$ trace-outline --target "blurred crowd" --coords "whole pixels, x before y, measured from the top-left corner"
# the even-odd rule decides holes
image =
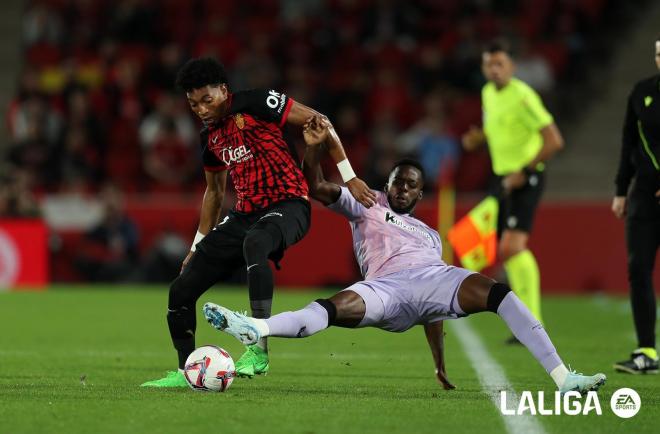
[[[339,132],[355,168],[372,186],[380,186],[393,161],[403,156],[417,156],[427,168],[431,188],[461,172],[455,180],[459,190],[481,189],[490,171],[486,153],[462,156],[458,138],[471,124],[480,124],[480,47],[495,36],[507,36],[517,51],[518,76],[546,95],[555,95],[556,83],[582,80],[581,67],[589,58],[589,37],[603,27],[609,0],[417,0],[243,0],[34,0],[27,3],[23,18],[23,66],[6,119],[12,139],[4,160],[21,173],[21,183],[34,194],[71,191],[96,192],[109,180],[125,192],[185,192],[202,183],[196,121],[190,114],[183,97],[172,87],[177,69],[191,56],[217,56],[228,68],[231,90],[272,86],[330,116]]]

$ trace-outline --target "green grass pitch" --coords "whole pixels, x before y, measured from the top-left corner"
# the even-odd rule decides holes
[[[507,432],[500,411],[482,390],[474,370],[452,330],[451,321],[447,325],[446,354],[448,375],[459,389],[445,392],[434,381],[431,358],[421,326],[400,335],[373,329],[354,330],[332,329],[306,339],[271,339],[271,371],[268,376],[247,380],[238,378],[226,394],[201,393],[186,389],[160,390],[138,388],[139,383],[156,378],[175,365],[175,354],[170,344],[165,317],[167,294],[166,287],[56,287],[44,293],[12,292],[0,294],[0,433],[304,433],[418,433]],[[546,433],[660,433],[660,378],[618,375],[611,370],[612,361],[625,357],[635,343],[627,299],[596,297],[547,297],[543,306],[547,329],[565,362],[585,374],[603,370],[609,379],[600,394],[603,416],[536,416]],[[459,321],[468,321],[516,390],[555,390],[550,379],[524,348],[503,345],[509,333],[496,315],[483,314]],[[612,392],[621,387],[632,387],[642,396],[642,410],[631,420],[618,419],[608,408]],[[233,338],[210,329],[198,311],[197,344],[214,343],[227,349],[237,359],[243,348]],[[274,312],[299,308],[328,292],[298,292],[281,290],[275,294]],[[214,301],[236,309],[247,309],[247,291],[217,287],[203,296],[199,302]]]

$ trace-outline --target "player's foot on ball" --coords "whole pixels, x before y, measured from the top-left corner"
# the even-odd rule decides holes
[[[167,388],[184,387],[188,387],[188,384],[184,376],[181,372],[177,370],[178,371],[168,371],[165,377],[157,380],[148,381],[140,385],[140,387],[154,387]]]
[[[245,345],[250,345],[256,343],[261,336],[257,328],[253,323],[251,318],[240,313],[232,311],[219,305],[212,303],[206,303],[203,308],[204,315],[212,326],[217,329],[225,332],[233,336]]]
[[[582,393],[590,391],[597,391],[606,381],[606,377],[603,373],[598,373],[592,376],[587,376],[571,371],[568,374],[560,390],[561,394],[571,391],[576,391]]]
[[[622,361],[614,364],[614,369],[619,372],[634,374],[658,374],[659,370],[659,364],[658,359],[654,359],[641,352],[636,351],[631,354],[631,356],[629,360]]]
[[[246,351],[235,364],[235,368],[237,376],[242,377],[247,377],[251,378],[255,375],[266,375],[269,369],[269,362],[268,353],[257,345],[252,345],[247,347]]]

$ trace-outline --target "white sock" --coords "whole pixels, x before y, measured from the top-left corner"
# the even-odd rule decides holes
[[[565,365],[563,363],[554,368],[550,373],[550,375],[556,384],[558,388],[561,388],[563,385],[569,372]]]
[[[257,329],[262,337],[259,341],[260,342],[265,339],[264,338],[270,334],[270,330],[266,321],[263,319],[252,318],[253,323],[254,325]],[[256,344],[259,345],[259,343]]]

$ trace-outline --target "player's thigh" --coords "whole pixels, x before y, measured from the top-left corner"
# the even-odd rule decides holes
[[[383,320],[385,315],[385,306],[382,299],[373,288],[367,285],[362,282],[358,282],[343,290],[338,293],[329,300],[337,307],[337,317],[334,324],[343,327],[367,327],[371,326],[378,327]]]
[[[234,213],[230,213],[203,238],[197,245],[197,250],[202,251],[209,262],[214,264],[222,270],[230,269],[232,271],[239,266],[244,265],[243,250],[243,244],[250,222],[248,218]]]
[[[249,229],[250,231],[257,230],[265,230],[274,235],[274,237],[279,239],[279,245],[275,246],[276,250],[284,250],[299,241],[305,236],[309,229],[311,221],[311,208],[308,201],[301,199],[293,199],[280,202],[268,209]]]

